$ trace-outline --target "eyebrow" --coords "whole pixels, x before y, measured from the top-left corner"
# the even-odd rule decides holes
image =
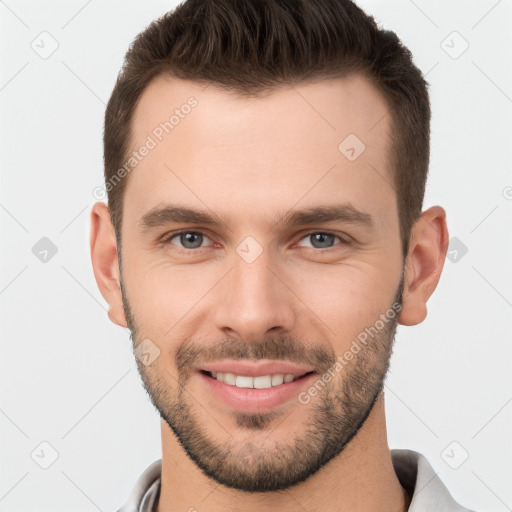
[[[341,222],[360,225],[367,228],[373,228],[375,224],[373,217],[368,213],[358,209],[349,203],[344,204],[321,206],[300,210],[290,210],[279,216],[278,220],[272,225],[270,231],[274,231],[279,228],[287,227],[291,228],[303,225],[330,222]],[[168,205],[154,208],[143,215],[139,222],[140,226],[144,231],[174,223],[182,223],[199,224],[218,228],[222,226],[226,227],[229,223],[213,212],[202,211],[180,206]]]
[[[318,223],[333,222],[341,222],[360,225],[371,229],[375,224],[373,218],[370,214],[360,210],[349,203],[345,204],[329,206],[320,206],[302,210],[290,210],[279,219],[274,225],[272,229],[286,226],[293,227]]]

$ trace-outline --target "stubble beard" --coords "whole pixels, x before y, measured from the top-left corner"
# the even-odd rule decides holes
[[[191,341],[184,342],[176,352],[175,368],[178,373],[178,380],[166,368],[146,366],[136,358],[143,385],[157,411],[170,428],[188,456],[209,478],[227,487],[249,492],[269,492],[287,489],[304,481],[340,454],[357,434],[370,414],[383,389],[392,353],[397,321],[395,316],[372,338],[365,344],[349,363],[306,405],[296,402],[294,408],[310,407],[302,434],[285,443],[272,439],[272,430],[293,421],[294,411],[284,413],[277,408],[269,412],[251,414],[234,411],[231,415],[236,426],[220,442],[215,439],[207,426],[216,422],[211,418],[200,420],[198,412],[205,416],[208,405],[202,407],[186,388],[191,375],[191,363],[196,361],[199,354],[205,355],[205,347]],[[336,359],[334,352],[322,347],[307,350],[305,346],[288,337],[274,337],[255,343],[247,344],[235,339],[225,340],[207,351],[211,360],[218,356],[235,359],[284,359],[317,365],[319,381],[327,369],[335,367]],[[134,348],[142,341],[121,281],[124,309]],[[402,279],[393,304],[401,304],[403,285]],[[249,434],[253,441],[244,441],[240,434],[241,430]]]

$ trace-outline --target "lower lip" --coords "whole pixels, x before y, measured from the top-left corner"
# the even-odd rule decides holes
[[[242,388],[224,383],[199,371],[199,376],[207,387],[207,389],[221,401],[231,408],[240,412],[253,413],[267,412],[293,398],[297,398],[300,392],[306,388],[315,376],[315,373],[308,374],[293,381],[269,388],[262,389],[248,388]]]

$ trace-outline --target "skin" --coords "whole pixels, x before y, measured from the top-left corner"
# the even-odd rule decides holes
[[[270,341],[283,342],[284,354],[315,364],[320,376],[327,367],[314,354],[332,357],[345,353],[354,339],[392,306],[403,275],[402,308],[397,319],[401,325],[417,325],[427,314],[426,303],[440,279],[448,244],[445,210],[438,206],[424,210],[412,229],[405,265],[401,253],[398,215],[392,170],[387,167],[387,143],[390,131],[388,107],[380,92],[360,76],[281,88],[262,98],[239,98],[214,87],[158,76],[144,92],[134,115],[132,149],[139,148],[156,127],[193,95],[199,103],[130,173],[125,194],[122,234],[122,270],[114,231],[105,203],[95,203],[91,215],[91,252],[96,281],[109,306],[109,317],[115,324],[131,328],[135,345],[148,338],[160,351],[160,356],[147,367],[137,360],[142,379],[162,417],[162,485],[158,512],[170,512],[194,509],[215,512],[230,510],[295,512],[300,505],[310,512],[389,510],[399,512],[408,508],[410,500],[394,473],[387,441],[383,391],[371,402],[371,391],[380,390],[390,356],[395,324],[382,331],[375,343],[362,349],[308,405],[292,400],[276,408],[268,417],[256,414],[241,417],[212,397],[190,366],[210,354],[230,355],[226,341],[254,356],[258,347],[264,355],[272,354]],[[200,439],[209,438],[210,446],[224,447],[223,458],[233,483],[246,484],[265,466],[268,475],[307,467],[332,427],[347,418],[347,424],[336,435],[347,444],[306,478],[281,490],[248,493],[222,482],[222,466],[214,457],[193,461],[169,423],[184,437],[188,425],[195,434],[186,447],[203,456]],[[373,227],[345,221],[333,221],[290,227],[275,224],[287,212],[305,208],[348,203],[373,217]],[[140,220],[148,211],[169,203],[217,214],[226,222],[220,227],[178,222],[143,230]],[[357,134],[367,148],[355,161],[349,161],[337,148],[348,134]],[[201,249],[185,249],[181,238],[170,235],[183,228],[206,235]],[[248,235],[256,240],[263,252],[250,264],[235,251]],[[350,402],[350,385],[358,371],[367,371],[361,399]],[[316,248],[308,234],[326,232],[336,235],[327,249]],[[312,441],[307,427],[314,428],[315,440],[300,458],[292,456],[302,440]],[[358,413],[349,417],[347,404],[355,405]]]

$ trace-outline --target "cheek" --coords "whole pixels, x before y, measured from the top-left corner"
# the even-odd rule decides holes
[[[192,265],[172,265],[164,258],[145,257],[144,254],[134,254],[126,265],[126,276],[127,290],[131,307],[139,328],[143,335],[161,340],[161,342],[190,334],[187,327],[189,320],[198,317],[201,313],[203,304],[207,302],[208,294],[225,273],[225,269],[206,264]]]
[[[179,274],[165,269],[161,262],[150,261],[142,252],[130,251],[127,243],[126,251],[123,247],[123,277],[128,298],[139,328],[145,331],[152,325],[151,331],[156,333],[159,323],[168,322],[176,310],[175,305],[182,297],[181,291],[183,287],[179,280]]]
[[[398,281],[399,271],[395,277],[393,271],[384,276],[381,269],[358,266],[341,265],[334,268],[320,268],[315,272],[310,272],[309,277],[301,276],[296,285],[296,294],[308,308],[307,317],[304,321],[308,323],[313,322],[317,325],[323,324],[322,330],[330,338],[334,338],[344,345],[350,344],[351,340],[367,327],[373,325],[379,318],[381,314],[385,314],[392,304]],[[302,326],[307,329],[307,325]]]

